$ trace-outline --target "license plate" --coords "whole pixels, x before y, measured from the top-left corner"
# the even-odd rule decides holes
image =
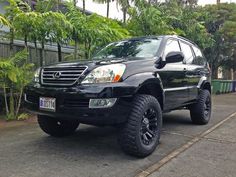
[[[40,97],[39,102],[39,107],[41,110],[54,111],[55,113],[56,107],[56,98],[42,97]]]

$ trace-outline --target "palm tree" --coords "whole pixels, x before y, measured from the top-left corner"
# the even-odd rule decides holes
[[[121,9],[123,13],[123,23],[126,23],[127,13],[129,6],[130,8],[130,4],[129,0],[117,0],[117,6],[120,5],[121,7]]]
[[[110,2],[115,0],[92,0],[95,2],[101,4],[105,4],[106,2],[107,6],[107,10],[106,17],[109,18]]]
[[[85,0],[83,0],[83,12],[85,15]]]
[[[107,2],[107,12],[106,17],[109,18],[109,12],[110,0],[106,0]]]
[[[75,8],[76,7],[77,1],[78,0],[73,0],[73,4]]]

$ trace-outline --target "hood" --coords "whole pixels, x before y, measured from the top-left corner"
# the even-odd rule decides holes
[[[65,68],[71,67],[75,67],[86,66],[87,68],[84,74],[85,75],[86,75],[91,71],[96,68],[100,66],[106,65],[119,63],[123,63],[126,65],[126,69],[124,75],[123,74],[123,79],[125,79],[130,76],[138,73],[151,72],[155,70],[155,60],[152,58],[131,58],[127,59],[123,58],[125,59],[119,59],[113,60],[109,59],[99,60],[84,60],[69,62],[64,62],[46,66],[42,68],[60,68],[67,67]]]

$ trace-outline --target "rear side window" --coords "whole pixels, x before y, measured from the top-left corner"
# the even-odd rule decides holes
[[[175,51],[180,52],[181,51],[180,48],[178,41],[176,40],[169,39],[166,44],[164,55],[166,56],[169,52],[177,52]]]
[[[194,46],[192,47],[195,54],[194,60],[193,60],[192,64],[199,65],[205,65],[206,63],[206,61],[200,49]]]
[[[192,64],[194,58],[192,50],[190,45],[189,45],[185,43],[180,41],[180,43],[181,49],[185,57],[185,58],[184,60],[186,64]]]

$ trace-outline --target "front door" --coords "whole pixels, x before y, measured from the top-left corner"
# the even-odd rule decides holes
[[[161,78],[165,94],[165,102],[164,107],[165,111],[167,111],[175,108],[180,107],[185,104],[188,100],[188,92],[187,81],[185,75],[186,70],[185,63],[184,65],[182,61],[178,63],[170,63],[166,64],[166,66],[158,71],[159,74]],[[165,57],[169,52],[176,51],[181,51],[178,40],[173,39],[169,39],[166,44],[163,57]]]

